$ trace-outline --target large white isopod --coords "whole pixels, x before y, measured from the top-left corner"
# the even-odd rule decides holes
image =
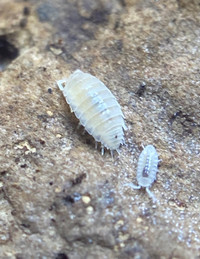
[[[137,178],[138,186],[134,185],[135,184],[129,183],[125,184],[125,186],[128,186],[134,189],[139,189],[142,187],[146,188],[146,191],[155,203],[156,199],[153,193],[149,189],[153,183],[156,179],[157,170],[159,161],[158,155],[156,150],[154,146],[152,145],[147,145],[143,150],[140,155],[139,157],[137,171]]]
[[[110,150],[112,155],[114,150],[119,150],[120,144],[124,144],[124,130],[126,130],[126,126],[124,120],[124,116],[118,103],[116,99],[108,88],[98,79],[90,74],[84,72],[77,70],[69,76],[69,78],[57,81],[57,84],[60,90],[62,91],[65,98],[71,109],[79,120],[81,125],[84,126],[86,131],[93,136],[96,142],[101,142],[102,150],[102,156],[104,153],[104,147]]]

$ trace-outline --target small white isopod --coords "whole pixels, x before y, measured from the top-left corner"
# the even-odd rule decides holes
[[[137,178],[138,186],[134,185],[135,184],[129,183],[125,184],[125,186],[128,186],[134,189],[139,189],[142,187],[146,188],[146,190],[148,194],[153,201],[154,202],[156,202],[156,199],[154,195],[149,189],[153,183],[156,179],[156,177],[158,166],[159,161],[157,152],[154,146],[152,145],[147,145],[143,150],[140,155],[139,157],[137,169]]]
[[[126,126],[124,120],[124,116],[121,110],[121,108],[116,99],[108,88],[98,79],[90,74],[77,70],[69,76],[69,78],[57,81],[57,84],[60,90],[62,91],[65,98],[70,107],[71,111],[75,113],[76,116],[79,120],[81,125],[85,127],[85,129],[89,134],[93,136],[96,142],[101,142],[101,150],[103,156],[105,147],[110,150],[112,156],[114,150],[118,151],[120,144],[124,144],[124,130],[126,130]]]

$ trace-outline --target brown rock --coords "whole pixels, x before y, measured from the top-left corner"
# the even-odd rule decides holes
[[[200,52],[199,31],[200,21],[200,6],[197,1],[117,1],[65,0],[27,1],[2,0],[0,4],[0,178],[1,201],[0,206],[0,258],[53,258],[57,259],[64,258],[76,259],[89,258],[199,258],[200,254],[199,180],[200,166]],[[102,157],[99,149],[95,150],[93,137],[81,134],[83,129],[77,130],[78,121],[70,110],[54,81],[67,77],[77,68],[94,75],[103,81],[117,98],[123,110],[128,128],[126,135],[126,145],[122,147],[120,155],[116,154],[113,160],[108,152]],[[130,181],[136,183],[136,175],[137,161],[143,145],[154,144],[161,160],[157,180],[152,187],[152,191],[161,204],[154,205],[144,190],[130,190],[123,185]]]

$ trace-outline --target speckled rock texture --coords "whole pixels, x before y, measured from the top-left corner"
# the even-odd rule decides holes
[[[151,259],[200,258],[200,84],[200,1],[172,0],[167,1],[139,0],[32,0],[28,1],[12,0],[0,0],[0,7],[0,191],[0,258],[5,259],[52,259],[103,259],[129,258]],[[115,153],[113,159],[108,151],[102,158],[99,146],[96,151],[93,137],[83,133],[83,128],[77,129],[78,121],[70,110],[55,81],[69,76],[76,68],[92,74],[104,82],[116,97],[122,108],[128,128],[125,134],[126,145],[122,146],[120,154]],[[157,179],[151,189],[158,201],[155,205],[145,191],[129,189],[125,184],[131,182],[136,183],[136,173],[138,157],[144,146],[150,144],[155,146],[161,160]]]

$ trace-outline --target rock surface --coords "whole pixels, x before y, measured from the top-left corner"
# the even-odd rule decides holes
[[[0,258],[6,259],[49,258],[59,259],[128,258],[193,258],[200,258],[200,217],[199,213],[200,195],[200,50],[200,8],[199,1],[173,0],[166,1],[130,0],[67,0],[32,0],[28,1],[0,0],[0,7],[0,176],[1,199],[0,204]],[[92,137],[76,129],[78,121],[73,115],[54,81],[64,78],[78,68],[91,73],[103,81],[117,98],[123,110],[128,128],[126,132],[126,145],[122,147],[120,155],[116,154],[113,160],[108,152],[102,157],[99,150],[94,149],[94,141]],[[133,190],[124,186],[128,182],[136,182],[137,161],[143,145],[154,144],[161,160],[157,180],[151,189],[159,202],[154,205],[144,190]]]

